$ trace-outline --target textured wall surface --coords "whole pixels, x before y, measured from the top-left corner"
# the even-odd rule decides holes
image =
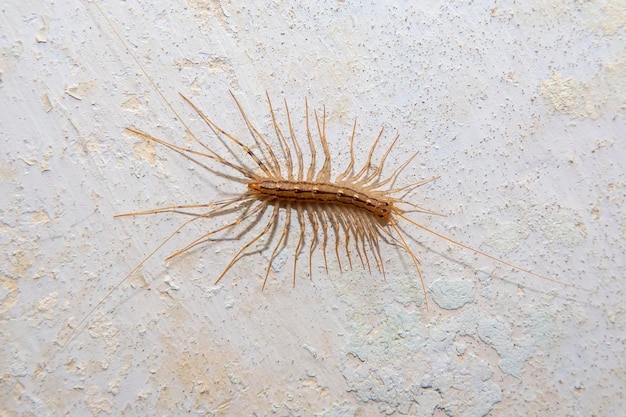
[[[380,415],[459,416],[508,415],[611,416],[626,408],[625,340],[626,142],[626,5],[620,0],[577,2],[426,2],[421,6],[333,0],[316,6],[283,0],[256,7],[241,1],[72,1],[54,3],[33,0],[5,3],[0,14],[0,329],[0,406],[2,415],[236,415],[369,416]],[[114,214],[176,204],[207,203],[244,191],[245,185],[211,174],[169,149],[142,140],[124,130],[131,125],[178,145],[194,146],[180,119],[207,143],[216,139],[178,95],[182,92],[236,138],[251,139],[227,91],[232,90],[261,131],[273,135],[264,91],[273,96],[276,108],[286,97],[300,141],[304,140],[304,96],[318,112],[326,105],[328,138],[336,171],[349,161],[348,142],[354,116],[358,119],[359,158],[384,124],[383,146],[402,135],[387,164],[396,166],[417,149],[421,154],[401,174],[404,184],[438,175],[442,178],[410,194],[411,201],[448,216],[410,215],[413,219],[458,241],[557,280],[560,284],[517,271],[408,225],[409,243],[422,262],[430,305],[427,311],[420,282],[406,252],[383,244],[386,276],[359,266],[341,272],[331,249],[328,276],[320,252],[314,253],[311,278],[305,253],[298,264],[296,286],[292,287],[292,256],[297,240],[293,234],[280,254],[263,292],[260,285],[272,249],[241,259],[217,286],[212,283],[252,231],[237,239],[214,241],[167,261],[163,260],[206,230],[224,225],[236,215],[194,223],[172,238],[87,317],[100,300],[188,217],[169,214],[114,218]]]

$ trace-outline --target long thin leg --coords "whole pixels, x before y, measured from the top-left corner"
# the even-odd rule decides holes
[[[353,233],[355,241],[355,247],[362,267],[365,268],[366,264],[364,261],[363,255],[359,246],[359,240],[358,229],[357,225],[358,219],[354,217],[354,214],[350,213],[349,215],[340,211],[339,215],[345,227],[346,233],[346,240],[345,249],[347,253],[349,250],[349,240],[350,230]],[[371,270],[369,268],[369,260],[367,264],[369,272],[371,273]],[[350,265],[350,266],[352,270],[352,265]]]
[[[426,310],[429,311],[429,305],[428,300],[425,283],[422,275],[421,268],[421,264],[420,262],[413,253],[408,245],[401,232],[395,223],[391,222],[390,225],[396,232],[404,248],[407,252],[411,258],[418,273],[419,278],[423,291],[425,302]]]
[[[149,82],[155,91],[160,97],[178,121],[181,123],[185,130],[196,142],[201,143],[196,137],[180,115],[178,113],[164,95],[153,79],[144,68],[143,66],[129,48],[123,38],[118,32],[113,24],[100,7],[97,2],[93,2],[93,5],[98,9],[99,13],[106,22],[112,32],[118,40],[124,47],[128,54]]]
[[[393,173],[386,179],[371,185],[363,187],[368,190],[373,190],[378,189],[382,187],[391,182],[393,188],[393,185],[397,179],[398,174],[420,153],[416,152],[399,166],[395,169]]]
[[[326,112],[324,106],[322,120],[322,124],[320,128],[319,118],[316,111],[314,111],[318,132],[325,156],[325,159],[322,167],[318,173],[316,177],[316,182],[329,182],[331,174],[331,160],[329,148],[326,137],[325,132],[325,124]]]
[[[336,256],[338,263],[339,268],[341,273],[343,273],[343,270],[339,254],[339,238],[340,228],[343,226],[339,222],[333,210],[329,214],[329,218],[331,225],[334,229],[335,241],[335,250]],[[352,268],[352,264],[351,262],[349,253],[347,254],[350,265]]]
[[[402,209],[401,211],[402,213],[415,212],[432,215],[447,217],[445,214],[437,212],[431,210],[410,202],[400,199],[393,198],[392,201],[396,204],[401,205],[405,204],[410,206],[414,208],[414,210],[406,210]],[[393,210],[396,210],[395,206]]]
[[[434,176],[434,177],[422,180],[412,183],[406,185],[399,188],[390,189],[385,191],[385,194],[388,195],[394,194],[402,192],[410,192],[414,189],[435,181],[441,178],[441,176]]]
[[[378,165],[374,171],[368,176],[360,181],[359,180],[359,185],[364,185],[379,177],[382,172],[386,160],[389,154],[393,148],[399,138],[399,135],[397,135],[393,141],[387,149],[383,155]]]
[[[284,227],[280,237],[270,257],[266,271],[265,277],[264,279],[262,288],[264,289],[266,285],[271,267],[276,254],[279,248],[282,244],[288,233],[290,225],[291,219],[291,211],[288,203],[286,209],[286,218]]]
[[[303,178],[303,167],[304,169],[303,156],[302,151],[295,133],[292,123],[289,110],[286,99],[284,101],[287,117],[290,134],[291,138],[294,145],[297,157],[298,163],[298,169],[297,180],[302,182]]]
[[[239,110],[242,117],[253,137],[258,145],[257,137],[262,143],[266,150],[269,154],[272,162],[273,168],[274,173],[280,177],[281,177],[280,170],[280,165],[277,160],[275,154],[270,146],[263,136],[250,121],[247,116],[241,105],[237,99],[232,91],[230,91],[231,96],[235,102]]]
[[[212,212],[216,212],[228,206],[238,202],[244,202],[251,199],[251,195],[245,194],[236,198],[219,202],[213,202],[201,204],[168,206],[142,211],[124,213],[120,213],[113,216],[114,218],[125,217],[131,217],[143,215],[162,213],[168,212],[169,213],[176,213],[190,215],[198,215],[196,214],[179,211],[185,209],[206,208],[210,207],[213,208]],[[206,213],[202,216],[206,217]],[[247,198],[241,198],[245,196]]]
[[[461,247],[481,255],[497,262],[515,269],[529,274],[544,280],[552,282],[561,285],[580,289],[580,287],[562,282],[536,273],[532,271],[503,260],[472,247],[464,244],[439,233],[420,224],[397,212],[398,216],[417,227],[442,239]]]
[[[370,222],[369,217],[363,220],[364,225],[367,235],[369,244],[372,251],[374,255],[377,260],[377,265],[379,266],[379,270],[383,275],[383,277],[386,281],[386,274],[384,266],[384,261],[381,254],[379,245],[377,237],[375,232],[380,227],[373,226],[373,222]]]
[[[224,130],[213,122],[190,100],[183,95],[180,94],[183,99],[196,111],[205,122],[209,126],[216,131],[223,135],[235,144],[241,149],[248,154],[251,158],[268,177],[277,178],[276,167],[269,164],[266,165],[249,147]],[[251,131],[255,132],[257,130],[250,123],[233,94],[233,98],[238,106],[241,114]],[[216,154],[216,157],[223,159]],[[280,172],[278,170],[278,176],[280,176]],[[205,149],[209,148],[204,145]]]
[[[254,173],[247,168],[232,163],[221,157],[209,148],[207,147],[212,154],[208,154],[191,149],[175,145],[134,128],[127,128],[126,130],[143,138],[160,144],[186,157],[192,159],[187,155],[190,154],[195,155],[210,159],[235,170],[247,178],[251,179],[255,177]],[[198,161],[191,159],[194,161],[201,165],[205,166]],[[263,164],[259,161],[258,163]]]
[[[293,165],[290,148],[288,143],[283,134],[280,128],[276,119],[275,114],[269,95],[266,90],[266,94],[272,120],[276,134],[279,140],[280,147],[282,150],[285,157],[286,163],[286,168],[288,180],[293,181]]]
[[[297,245],[294,253],[293,274],[293,281],[292,286],[295,287],[296,275],[296,269],[298,257],[303,243],[305,232],[305,222],[304,217],[301,206],[297,206],[296,208],[298,216],[299,228],[299,236]]]
[[[371,267],[368,252],[366,246],[366,233],[362,218],[358,212],[354,216],[354,221],[353,221],[355,229],[356,243],[357,249],[360,242],[361,248],[367,264],[368,271],[371,273]],[[377,268],[379,268],[378,261],[374,253],[374,257],[376,264]]]
[[[247,243],[234,255],[229,263],[225,269],[222,273],[216,280],[213,284],[217,284],[234,264],[240,259],[242,254],[253,244],[257,241],[268,232],[275,223],[279,210],[278,206],[275,205],[273,213],[270,219],[264,228],[260,233]]]
[[[359,182],[361,177],[366,174],[371,164],[372,157],[376,147],[380,140],[384,131],[384,126],[379,133],[377,137],[373,143],[368,154],[367,159],[362,168],[352,179],[355,182]]]
[[[313,230],[313,234],[309,250],[309,278],[312,279],[312,258],[313,252],[317,244],[318,240],[319,224],[316,216],[313,210],[308,210],[309,219],[312,225]],[[324,256],[325,258],[325,253]]]
[[[324,238],[323,236],[322,250],[324,259],[324,263],[327,276],[328,274],[328,266],[326,250],[327,246],[328,236],[328,229],[327,218],[326,218],[323,213],[319,218],[322,227]]]
[[[307,181],[313,181],[315,171],[316,159],[316,154],[317,154],[314,142],[310,128],[309,119],[309,115],[308,102],[305,97],[305,111],[306,115],[305,118],[306,130],[310,151],[310,163],[309,168],[307,172]]]
[[[120,286],[123,284],[136,272],[156,253],[167,243],[184,228],[197,219],[193,218],[186,221],[178,227],[155,248],[139,263],[127,274],[110,289],[97,303],[80,321],[74,329],[69,335],[66,342],[63,346],[63,350],[78,334],[75,332],[82,327],[86,322]]]
[[[356,131],[357,120],[355,117],[352,133],[350,139],[350,162],[343,173],[338,176],[336,180],[337,183],[342,183],[348,175],[352,172],[354,165],[355,161],[354,154],[354,139]]]
[[[214,230],[207,232],[184,247],[173,253],[166,258],[167,261],[189,250],[198,245],[206,242],[210,236],[238,225],[245,220],[251,217],[255,214],[260,212],[264,212],[268,205],[267,201],[263,201],[251,211],[242,216],[238,217],[237,219],[230,223],[224,226]]]

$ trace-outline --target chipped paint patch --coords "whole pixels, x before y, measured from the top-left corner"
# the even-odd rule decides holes
[[[391,414],[431,415],[437,407],[450,416],[486,416],[502,398],[501,388],[492,381],[493,371],[488,361],[483,359],[474,351],[470,351],[464,343],[456,341],[459,336],[467,335],[468,329],[476,328],[479,315],[476,309],[464,309],[458,317],[445,319],[437,325],[427,326],[421,323],[419,314],[390,305],[383,309],[384,318],[373,328],[356,326],[352,341],[344,347],[344,361],[341,367],[348,388],[362,403],[375,403],[380,413]]]
[[[441,308],[448,310],[453,310],[458,309],[465,305],[465,304],[473,302],[475,298],[474,286],[472,282],[468,280],[452,279],[439,279],[432,284],[429,289],[433,299]]]
[[[539,91],[552,112],[568,115],[581,119],[589,118],[595,120],[607,113],[612,114],[624,114],[626,103],[623,93],[626,89],[626,59],[617,62],[605,64],[605,71],[596,75],[592,80],[585,82],[570,77],[566,78],[557,72],[539,86]]]

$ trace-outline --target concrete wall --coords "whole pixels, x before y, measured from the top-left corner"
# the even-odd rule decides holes
[[[3,415],[295,415],[310,416],[431,415],[435,416],[532,415],[609,416],[624,410],[624,287],[626,222],[625,209],[626,8],[623,2],[425,2],[421,5],[330,1],[318,5],[281,1],[257,7],[249,2],[171,1],[44,2],[32,0],[5,4],[0,15],[0,228],[0,330],[2,337],[0,393]],[[308,263],[309,227],[292,289],[292,259],[299,229],[293,217],[290,238],[261,290],[264,271],[278,234],[266,240],[269,249],[240,260],[218,285],[212,285],[231,257],[265,220],[239,239],[215,241],[167,261],[163,260],[207,230],[227,224],[236,214],[194,222],[166,243],[85,319],[102,298],[188,217],[170,214],[115,218],[114,214],[176,204],[191,204],[222,200],[245,190],[245,185],[207,171],[165,147],[149,143],[125,131],[130,125],[181,146],[196,146],[173,109],[202,141],[221,146],[177,93],[188,96],[223,128],[250,144],[251,138],[228,93],[232,90],[258,128],[274,140],[264,92],[269,92],[277,108],[286,97],[300,141],[305,141],[304,98],[319,112],[326,106],[328,139],[337,173],[349,162],[348,141],[354,117],[358,118],[357,154],[361,160],[383,124],[382,146],[401,136],[388,161],[389,171],[417,149],[421,154],[402,173],[403,184],[438,175],[441,179],[415,191],[408,199],[448,217],[411,214],[413,219],[452,238],[562,283],[555,283],[518,271],[407,225],[410,246],[421,261],[430,303],[427,311],[418,277],[407,253],[391,245],[381,245],[387,275],[364,271],[353,252],[354,269],[341,273],[330,243],[328,276],[319,250],[314,254],[311,278]],[[208,167],[232,174],[208,160]]]

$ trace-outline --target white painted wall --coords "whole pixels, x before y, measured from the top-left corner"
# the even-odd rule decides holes
[[[245,2],[45,2],[32,0],[5,4],[0,15],[0,225],[0,330],[2,337],[0,404],[5,415],[283,415],[366,416],[379,414],[453,416],[512,415],[617,415],[624,407],[624,280],[626,224],[625,208],[626,8],[623,1],[581,2],[424,2],[423,6],[343,1],[306,6],[288,1],[253,7]],[[462,242],[587,291],[547,282],[511,269],[408,227],[430,291],[430,310],[426,312],[417,276],[404,252],[385,246],[387,278],[358,269],[340,274],[333,256],[328,277],[318,253],[310,281],[305,259],[300,264],[297,285],[291,288],[292,239],[264,292],[259,275],[268,260],[259,256],[246,257],[216,287],[211,283],[241,242],[221,241],[167,263],[163,259],[209,226],[193,227],[171,241],[98,308],[65,349],[58,348],[92,307],[182,222],[177,216],[154,216],[114,219],[113,214],[171,204],[189,204],[223,198],[234,184],[207,174],[168,149],[152,146],[124,132],[131,125],[178,144],[191,144],[179,121],[151,85],[147,75],[203,140],[212,140],[177,94],[185,93],[221,125],[244,139],[247,132],[227,93],[232,90],[264,132],[271,132],[264,92],[289,101],[295,123],[302,129],[304,96],[317,111],[325,104],[334,163],[343,168],[353,116],[358,118],[360,139],[369,144],[382,125],[388,128],[385,143],[401,133],[399,149],[389,160],[392,167],[417,148],[422,153],[405,172],[407,182],[441,174],[442,179],[414,193],[414,201],[449,217],[415,216],[424,224]]]

